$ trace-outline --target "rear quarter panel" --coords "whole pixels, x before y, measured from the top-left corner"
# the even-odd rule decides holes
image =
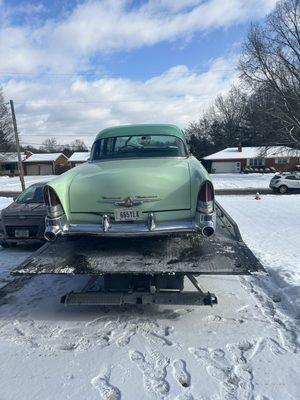
[[[68,171],[54,179],[49,182],[46,186],[48,186],[52,188],[57,194],[60,200],[66,215],[69,220],[70,214],[70,206],[69,191],[70,185],[75,176],[79,173],[78,172],[82,166],[78,166]]]

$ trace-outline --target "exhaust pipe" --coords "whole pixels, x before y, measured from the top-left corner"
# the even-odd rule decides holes
[[[204,227],[202,230],[202,235],[206,237],[209,237],[213,235],[214,233],[214,228],[212,227]]]
[[[201,231],[202,235],[206,237],[209,237],[213,235],[215,231],[212,221],[211,223],[203,227]]]
[[[62,231],[61,230],[58,226],[48,226],[45,231],[44,236],[46,240],[52,242],[50,241],[55,241],[59,235],[60,235]]]

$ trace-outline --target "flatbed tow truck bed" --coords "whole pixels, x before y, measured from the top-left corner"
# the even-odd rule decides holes
[[[25,260],[22,264],[12,271],[12,275],[57,274],[90,275],[90,280],[81,292],[72,292],[63,296],[61,300],[64,304],[74,305],[137,304],[155,303],[160,304],[188,304],[211,305],[217,303],[217,299],[215,295],[209,292],[203,293],[195,276],[204,275],[243,275],[264,272],[262,265],[243,241],[237,225],[222,207],[216,202],[217,227],[215,235],[209,238],[198,235],[189,235],[143,238],[106,238],[88,237],[60,238],[56,241],[47,243]],[[195,287],[195,291],[184,291],[184,277],[188,278]]]

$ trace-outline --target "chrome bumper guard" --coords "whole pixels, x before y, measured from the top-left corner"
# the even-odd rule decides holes
[[[55,240],[56,237],[60,235],[90,235],[108,237],[148,236],[162,235],[176,233],[184,233],[201,232],[206,236],[210,236],[204,232],[206,232],[208,227],[213,233],[214,229],[214,214],[203,214],[197,213],[195,220],[187,221],[164,222],[158,223],[156,222],[154,213],[149,213],[148,216],[147,222],[140,223],[120,224],[114,222],[110,222],[109,216],[105,214],[102,217],[102,222],[98,224],[74,224],[66,221],[65,215],[54,218],[46,217],[46,225],[45,236],[47,240]]]

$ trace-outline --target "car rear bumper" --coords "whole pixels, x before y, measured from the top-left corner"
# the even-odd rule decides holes
[[[19,225],[12,225],[14,226],[8,225],[0,224],[0,240],[7,242],[31,241],[38,240],[45,240],[44,234],[45,228],[44,222],[43,224],[34,226],[32,225],[28,226],[24,225],[17,226]],[[28,230],[28,237],[16,237],[15,234],[15,230],[19,230]]]
[[[32,237],[26,238],[28,237],[11,237],[7,236],[4,232],[0,232],[0,241],[2,241],[10,243],[22,242],[27,241],[25,242],[30,242],[39,241],[37,240],[45,241],[45,238],[43,234]]]
[[[109,219],[105,214],[102,218],[102,223],[100,224],[68,223],[64,215],[60,217],[54,218],[46,217],[46,226],[45,237],[49,240],[53,240],[60,235],[87,235],[105,237],[126,237],[155,236],[182,233],[194,233],[199,232],[209,236],[214,232],[215,226],[215,220],[214,213],[207,214],[197,213],[193,220],[172,221],[164,222],[156,222],[155,217],[155,213],[149,213],[147,222],[133,223],[118,223],[109,220]],[[205,234],[206,232],[210,234]]]
[[[278,188],[279,185],[275,183],[272,183],[272,181],[269,185],[270,188],[273,189]]]

